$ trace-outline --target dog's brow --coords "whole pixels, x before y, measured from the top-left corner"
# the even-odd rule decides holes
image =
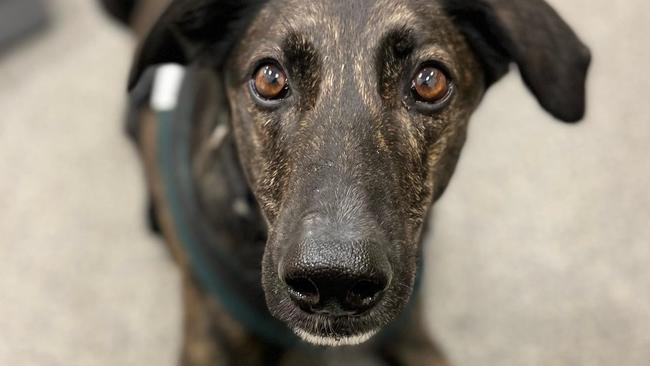
[[[417,45],[417,41],[413,35],[415,31],[411,28],[407,26],[402,26],[389,30],[384,36],[381,43],[383,47],[388,48],[395,52],[397,57],[405,56],[411,53]]]
[[[414,52],[414,56],[416,60],[424,61],[431,60],[435,60],[440,62],[450,69],[449,71],[454,75],[458,75],[458,71],[450,53],[445,48],[440,45],[427,43],[421,46]]]
[[[370,24],[383,24],[383,25],[391,28],[396,25],[409,24],[414,24],[417,18],[414,11],[408,5],[401,1],[385,0],[379,0],[375,4],[369,20]],[[386,9],[390,9],[390,11],[386,11]]]
[[[290,32],[285,38],[283,42],[281,47],[283,51],[288,58],[294,55],[297,56],[313,57],[316,53],[314,45],[304,36],[297,32]]]
[[[281,44],[281,49],[283,53],[287,69],[292,74],[293,80],[301,90],[302,94],[305,98],[305,103],[301,103],[301,108],[308,110],[314,106],[317,96],[321,78],[320,74],[321,68],[320,55],[313,43],[306,37],[299,33],[294,32],[287,35]]]

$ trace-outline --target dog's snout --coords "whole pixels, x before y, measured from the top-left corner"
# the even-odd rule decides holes
[[[364,240],[331,240],[332,237],[307,235],[301,242],[291,246],[285,256],[280,272],[285,283],[291,300],[303,310],[310,313],[326,314],[336,316],[361,314],[376,305],[389,285],[392,277],[392,271],[385,252],[385,245],[376,241]]]

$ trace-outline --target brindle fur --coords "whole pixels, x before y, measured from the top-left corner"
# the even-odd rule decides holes
[[[256,10],[252,19],[230,19],[219,13],[219,25],[211,23],[214,2],[232,10],[248,6],[227,1],[176,0],[179,22],[166,24],[175,12],[168,10],[144,42],[131,75],[132,87],[147,66],[171,60],[191,65],[199,96],[193,136],[193,172],[202,208],[215,226],[222,226],[220,241],[237,260],[260,272],[258,307],[290,325],[299,324],[317,331],[313,318],[299,312],[287,299],[277,269],[293,239],[300,234],[300,223],[322,212],[332,233],[349,232],[380,236],[396,273],[383,301],[361,318],[347,317],[350,327],[369,328],[383,327],[401,315],[412,293],[422,239],[432,203],[443,193],[451,177],[465,141],[469,119],[488,87],[506,72],[510,61],[518,63],[527,84],[548,111],[566,122],[580,119],[584,110],[584,82],[590,55],[572,32],[547,5],[538,0],[392,0],[324,1],[272,0],[258,6],[249,1]],[[185,330],[181,365],[305,365],[338,364],[447,365],[425,330],[419,300],[390,339],[375,340],[349,350],[308,353],[301,349],[284,349],[259,341],[228,315],[216,300],[205,293],[193,278],[170,221],[154,159],[156,147],[150,137],[156,130],[150,110],[140,109],[140,145],[158,221],[184,273]],[[408,83],[420,62],[436,60],[446,65],[455,85],[455,93],[448,106],[434,113],[422,114],[408,102]],[[274,109],[259,108],[253,100],[246,84],[257,61],[269,58],[278,59],[289,76],[292,93],[285,103]],[[226,156],[241,167],[241,184],[249,189],[251,216],[227,223],[219,214],[229,191],[217,168]],[[234,133],[216,148],[210,141],[211,132],[223,119]],[[158,18],[159,11],[144,11],[130,17],[136,30]],[[223,33],[233,24],[240,26],[242,33],[234,42],[225,44]],[[140,9],[162,9],[167,0],[140,0]],[[532,23],[538,31],[521,28]]]

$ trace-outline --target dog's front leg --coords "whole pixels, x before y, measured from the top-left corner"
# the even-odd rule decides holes
[[[243,327],[228,315],[215,298],[205,293],[191,276],[186,271],[183,283],[184,321],[184,331],[180,366],[251,366],[272,365],[276,364],[281,355],[282,350],[265,344],[256,337],[247,332]]]
[[[412,311],[408,320],[400,328],[395,335],[388,340],[382,346],[382,354],[391,365],[408,366],[449,366],[449,364],[441,352],[432,340],[425,326],[425,321],[422,316],[421,301],[419,299]]]
[[[184,331],[180,366],[212,366],[227,365],[227,359],[225,351],[223,347],[217,339],[216,331],[213,327],[213,322],[207,299],[200,289],[196,285],[193,279],[187,274],[183,284],[184,322]]]

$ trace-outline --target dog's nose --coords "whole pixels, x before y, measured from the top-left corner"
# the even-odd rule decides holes
[[[392,275],[390,265],[382,249],[378,243],[370,241],[304,241],[299,245],[294,245],[286,254],[281,271],[283,279],[287,286],[291,300],[306,312],[332,315],[336,316],[360,314],[376,305],[389,285]]]

